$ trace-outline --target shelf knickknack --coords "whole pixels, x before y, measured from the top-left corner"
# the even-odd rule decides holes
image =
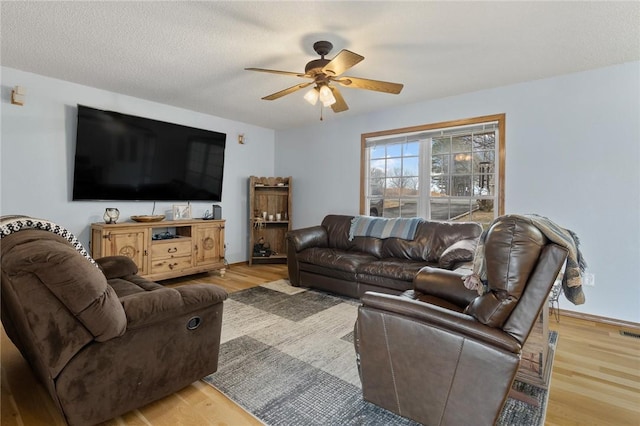
[[[253,229],[256,230],[264,229],[266,226],[266,221],[263,217],[259,216],[254,216],[252,220],[253,220]]]

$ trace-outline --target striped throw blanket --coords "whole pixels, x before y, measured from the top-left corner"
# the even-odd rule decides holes
[[[373,237],[382,239],[391,238],[398,238],[408,240],[414,240],[418,225],[422,222],[422,218],[383,218],[364,216],[357,216],[352,219],[349,234],[349,240],[352,241],[356,236]]]

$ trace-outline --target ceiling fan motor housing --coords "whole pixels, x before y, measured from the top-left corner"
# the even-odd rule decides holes
[[[306,64],[305,69],[305,74],[314,77],[319,74],[322,74],[322,69],[331,61],[327,59],[317,59],[311,61]]]
[[[329,54],[333,47],[332,43],[328,41],[318,41],[314,43],[313,47],[316,53],[321,56],[321,59],[313,60],[307,63],[305,67],[305,74],[310,76],[315,77],[322,74],[322,69],[331,61],[324,57]]]
[[[328,41],[319,41],[314,43],[313,47],[316,53],[324,58],[332,49],[333,47],[332,43]]]

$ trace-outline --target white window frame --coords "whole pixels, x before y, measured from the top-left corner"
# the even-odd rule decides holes
[[[368,185],[370,181],[370,160],[368,147],[379,143],[383,145],[403,141],[415,141],[416,137],[425,140],[420,145],[419,161],[420,165],[420,179],[417,211],[417,215],[427,218],[431,217],[430,207],[431,201],[440,198],[431,196],[431,138],[443,134],[468,133],[473,130],[478,131],[492,127],[496,132],[493,177],[494,193],[490,196],[477,196],[472,194],[466,197],[470,199],[488,199],[493,200],[493,218],[504,214],[505,160],[505,113],[459,120],[451,121],[363,134],[361,136],[361,155],[360,214],[370,215],[369,189]],[[456,198],[449,195],[441,198],[451,201]],[[448,176],[452,176],[454,171],[449,171]],[[400,206],[398,214],[402,215]],[[407,195],[406,199],[413,198]],[[465,197],[459,199],[464,201]],[[463,216],[460,220],[465,220]],[[449,220],[457,220],[453,218]]]

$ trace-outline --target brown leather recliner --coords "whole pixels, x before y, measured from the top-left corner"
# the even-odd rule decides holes
[[[483,295],[464,287],[461,275],[451,271],[424,268],[414,280],[414,288],[399,297],[369,292],[362,297],[356,324],[356,351],[358,356],[364,399],[398,414],[427,425],[490,425],[496,422],[510,390],[519,365],[521,349],[546,302],[550,290],[567,256],[567,250],[550,242],[531,222],[505,215],[491,227],[486,237],[485,252],[488,288]]]
[[[114,257],[98,259],[99,268],[82,255],[64,238],[51,232],[35,229],[25,229],[2,238],[1,250],[1,318],[7,334],[20,351],[51,396],[68,423],[72,425],[90,425],[104,421],[168,395],[217,370],[223,303],[227,295],[223,289],[214,285],[198,284],[167,288],[137,276],[137,266],[127,257]]]

